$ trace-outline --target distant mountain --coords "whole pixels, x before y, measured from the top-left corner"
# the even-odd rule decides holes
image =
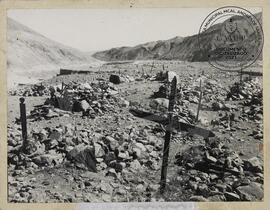
[[[50,68],[56,67],[57,68],[63,65],[89,63],[97,61],[87,53],[85,53],[75,49],[51,40],[27,27],[15,21],[8,17],[7,24],[7,39],[8,43],[7,60],[7,65],[8,71],[14,71],[20,73],[26,74],[30,72],[34,72],[37,74],[39,73],[35,71],[44,71],[48,70],[47,67]]]
[[[106,61],[127,60],[139,60],[154,59],[175,60],[198,61],[207,61],[207,52],[211,51],[215,42],[216,35],[221,32],[223,26],[227,20],[222,23],[217,24],[212,26],[201,35],[200,43],[199,43],[197,34],[192,36],[184,37],[177,37],[168,40],[151,42],[143,44],[138,45],[134,47],[129,47],[111,48],[113,49],[98,52],[93,55],[95,58]],[[249,37],[244,44],[247,49],[253,49],[255,45],[254,40],[250,31],[241,30],[243,31],[239,31],[240,34]],[[240,29],[242,24],[248,24],[246,19],[242,18],[241,16],[237,16],[235,20],[236,20]],[[257,19],[261,22],[261,18],[262,14],[259,13],[255,15]],[[198,47],[201,46],[201,49]]]
[[[175,38],[164,41],[156,41],[138,45],[134,47],[126,47],[114,48],[93,54],[93,57],[97,58],[97,59],[109,61],[118,60],[132,60],[149,59],[162,58],[165,54],[170,53],[170,52],[175,45],[179,45],[183,40],[183,38],[181,37],[175,37]]]

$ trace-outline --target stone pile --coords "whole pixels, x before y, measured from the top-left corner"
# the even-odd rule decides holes
[[[79,84],[73,83],[66,85],[63,90],[56,87],[50,87],[51,97],[46,100],[44,105],[40,106],[36,106],[31,112],[30,118],[34,118],[35,120],[48,119],[55,117],[72,114],[70,112],[82,112],[82,116],[88,116],[94,118],[98,115],[102,115],[106,112],[115,112],[115,109],[121,109],[129,106],[129,102],[123,98],[119,96],[117,88],[111,83],[105,82],[101,82],[88,84],[90,83]]]
[[[63,171],[64,176],[72,182],[72,189],[79,189],[71,192],[63,193],[60,191],[55,201],[61,202],[70,197],[69,203],[77,200],[76,194],[84,190],[97,197],[98,201],[102,200],[107,201],[139,201],[148,201],[159,189],[159,184],[144,178],[141,174],[148,173],[159,174],[162,145],[162,138],[149,133],[149,127],[137,129],[132,126],[126,126],[120,131],[113,131],[95,132],[91,130],[83,129],[71,124],[60,125],[55,128],[34,129],[28,136],[30,141],[25,150],[20,149],[22,145],[21,138],[21,133],[19,126],[10,128],[9,133],[8,152],[9,177],[8,181],[10,186],[11,200],[13,199],[17,202],[28,202],[32,199],[31,192],[35,202],[38,198],[36,188],[46,188],[46,193],[54,193],[55,189],[51,187],[53,180],[42,177],[44,181],[36,182],[28,181],[22,176],[41,173],[45,171],[58,177],[60,175],[51,171]],[[28,186],[30,195],[21,193]],[[90,198],[84,201],[92,202],[94,198]],[[73,171],[78,171],[78,173],[73,173]]]
[[[183,122],[190,124],[194,124],[196,120],[196,113],[192,110],[187,107],[189,106],[184,106],[182,107],[178,105],[176,105],[174,109],[174,115],[177,116],[180,121]]]
[[[49,94],[50,93],[48,88],[42,84],[33,84],[35,85],[26,86],[26,87],[15,90],[8,91],[11,96],[23,96],[27,97],[32,96],[48,96]]]
[[[179,167],[179,174],[183,177],[178,181],[182,183],[183,187],[193,195],[188,200],[195,201],[258,201],[263,199],[263,165],[260,158],[256,157],[248,159],[241,159],[237,153],[231,150],[226,146],[222,144],[219,140],[210,138],[206,141],[206,145],[192,146],[189,148],[176,155],[176,163]]]
[[[165,81],[167,77],[166,72],[165,71],[162,71],[158,72],[155,76],[155,80],[160,81]]]
[[[135,78],[131,76],[123,74],[119,75],[115,74],[112,74],[111,76],[110,74],[109,81],[110,82],[114,84],[126,83],[130,82],[134,82],[135,80]]]
[[[234,83],[230,88],[230,89],[227,94],[227,100],[242,100],[247,99],[250,101],[256,102],[258,99],[258,98],[262,97],[262,88],[258,78],[256,77],[255,79],[247,80],[248,81],[243,81],[241,85],[239,82]]]
[[[207,79],[204,84],[203,89],[203,96],[206,102],[221,101],[225,98],[226,94],[226,90],[225,89],[217,80],[211,79]]]
[[[43,105],[39,106],[35,106],[33,110],[31,111],[29,116],[27,116],[28,119],[32,119],[34,121],[39,120],[43,120],[43,119],[47,120],[55,117],[64,116],[69,116],[70,113],[66,111],[60,110],[62,109],[55,108],[51,105]],[[20,123],[19,119],[18,122],[19,123]]]
[[[169,86],[167,85],[161,85],[159,88],[159,90],[153,93],[154,94],[150,97],[153,98],[168,98],[169,94]]]
[[[184,88],[184,90],[178,86],[178,88],[174,109],[174,115],[179,117],[182,121],[187,123],[192,124],[195,122],[196,117],[196,113],[194,113],[194,111],[190,109],[190,102],[194,102],[193,98],[198,96],[193,95],[193,92],[188,88]],[[167,114],[169,103],[168,97],[170,92],[169,87],[169,86],[165,84],[166,85],[161,85],[158,91],[154,92],[154,94],[150,97],[155,98],[150,101],[149,105],[154,111],[157,110]]]
[[[252,133],[255,139],[261,140],[263,137],[263,132],[260,126],[262,122],[263,118],[263,107],[262,88],[257,77],[255,79],[244,81],[241,86],[239,83],[235,83],[230,89],[227,94],[227,100],[231,101],[224,101],[218,100],[212,103],[211,107],[213,111],[219,111],[219,114],[216,119],[212,120],[211,124],[214,126],[218,125],[218,126],[222,125],[223,127],[232,129],[231,126],[233,123],[233,121],[240,121],[238,120],[247,121],[251,120],[258,123],[258,129]],[[240,116],[235,116],[234,111],[240,111]],[[237,107],[234,101],[240,101]]]
[[[186,82],[180,86],[179,87],[178,89],[180,94],[181,99],[183,102],[187,102],[198,104],[199,102],[200,91],[202,91],[202,94],[203,98],[202,98],[204,106],[210,106],[211,103],[219,101],[223,101],[226,95],[226,91],[221,84],[218,84],[217,80],[210,79],[204,76],[197,78],[193,83],[193,84],[189,82]],[[201,82],[201,88],[200,85],[200,80]]]
[[[180,100],[178,100],[175,102],[174,111],[174,116],[178,116],[181,121],[187,123],[192,124],[194,123],[196,118],[196,113],[195,115],[194,111],[189,108],[189,102],[187,101],[184,102]],[[152,110],[150,111],[153,111],[161,115],[167,113],[169,105],[169,101],[167,98],[159,97],[161,98],[156,98],[151,100],[149,104],[149,105]]]
[[[247,119],[252,120],[256,122],[262,122],[263,118],[263,106],[262,91],[257,95],[253,95],[252,98],[248,99],[244,101],[243,116],[241,117],[245,120]]]
[[[79,168],[95,172],[102,171],[107,175],[119,178],[120,174],[125,170],[131,170],[136,171],[140,170],[144,167],[154,170],[158,170],[159,166],[158,162],[161,158],[162,140],[152,135],[148,135],[146,130],[137,130],[130,126],[126,127],[125,131],[115,133],[107,134],[96,133],[86,129],[78,130],[76,126],[69,124],[67,125],[60,125],[54,129],[48,127],[41,130],[33,130],[29,135],[29,142],[23,150],[22,147],[22,142],[19,129],[10,128],[8,139],[8,163],[10,169],[20,170],[27,169],[31,170],[36,169],[41,169],[47,167],[53,167],[62,164],[67,164]]]
[[[176,72],[172,71],[161,71],[157,73],[152,79],[153,80],[167,82],[172,82],[173,78],[175,77],[177,78],[177,82],[179,81],[179,77]]]
[[[242,113],[240,119],[245,120],[243,121],[251,120],[257,122],[262,122],[263,118],[263,97],[262,88],[261,86],[258,78],[257,78],[243,82],[241,86],[239,83],[235,83],[230,89],[230,91],[227,95],[227,99],[236,100],[242,100]]]

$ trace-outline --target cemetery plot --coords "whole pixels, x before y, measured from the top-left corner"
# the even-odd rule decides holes
[[[140,63],[125,62],[105,65],[88,74],[75,74],[59,75],[35,85],[28,85],[9,92],[8,147],[8,184],[9,202],[109,202],[166,201],[261,201],[263,197],[263,126],[262,77],[258,74],[247,74],[250,72],[221,72],[211,67],[206,63],[192,63],[176,61],[147,61]],[[261,67],[259,65],[255,71],[260,72]]]

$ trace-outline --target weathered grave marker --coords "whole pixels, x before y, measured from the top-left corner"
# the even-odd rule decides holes
[[[202,81],[200,78],[200,93],[198,107],[197,111],[196,120],[195,122],[198,122],[199,116],[199,114],[201,107],[202,93],[203,93],[202,88]]]
[[[250,67],[249,76],[249,80],[253,79],[252,78],[251,73],[252,75],[252,71]]]
[[[240,85],[242,85],[242,79],[243,69],[241,67],[240,74]]]
[[[171,88],[171,90],[169,98],[169,103],[168,112],[169,124],[165,134],[165,139],[163,151],[163,157],[162,166],[161,175],[160,192],[163,193],[165,189],[166,185],[167,172],[169,153],[169,148],[170,144],[171,134],[173,119],[173,110],[175,102],[176,88],[177,79],[175,76],[172,81]]]
[[[154,67],[154,61],[153,61],[150,72],[151,75],[152,73],[152,71]]]
[[[24,102],[25,102],[25,99],[23,98],[18,99],[20,100],[20,118],[22,130],[22,134],[23,142],[22,148],[24,151],[26,144],[27,146],[27,128],[26,113],[26,106]]]
[[[205,72],[204,74],[204,70],[203,69],[201,74],[204,76]]]

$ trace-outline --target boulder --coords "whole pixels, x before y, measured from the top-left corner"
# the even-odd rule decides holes
[[[63,158],[62,154],[43,154],[38,156],[37,155],[34,159],[33,157],[33,162],[38,165],[41,166],[47,166],[58,165],[62,163],[63,162]]]
[[[249,159],[244,161],[244,169],[249,171],[257,173],[261,173],[263,171],[263,167],[262,163],[260,159],[256,157],[251,158]]]
[[[27,154],[32,155],[37,154],[35,155],[40,154],[44,154],[45,150],[45,145],[40,143],[41,142],[38,142],[30,140],[26,145],[24,153],[25,152]]]
[[[121,172],[123,169],[125,165],[116,161],[115,159],[113,162],[112,160],[109,164],[109,167],[114,168],[116,172]]]
[[[205,197],[207,197],[208,196],[210,191],[207,185],[205,184],[199,184],[198,187],[197,191],[199,195],[201,195]]]
[[[173,71],[168,71],[166,72],[167,80],[168,82],[172,82],[173,78],[176,77],[178,82],[179,78],[179,76]]]
[[[112,151],[113,151],[117,148],[119,147],[118,141],[114,139],[114,138],[110,136],[106,136],[104,140],[105,144],[107,144]]]
[[[54,140],[60,141],[59,140],[61,139],[62,133],[60,130],[56,129],[55,129],[50,133],[49,138],[49,139]]]
[[[48,135],[48,132],[44,129],[42,129],[38,134],[40,140],[42,141],[46,139]]]
[[[105,164],[109,164],[111,161],[116,160],[116,156],[115,156],[114,152],[110,152],[106,154],[104,158],[104,161],[107,163]]]
[[[67,154],[67,158],[72,161],[83,164],[87,167],[90,171],[97,172],[96,165],[97,160],[96,162],[95,152],[94,148],[89,146],[85,146],[86,145],[82,144],[76,146]]]
[[[102,180],[99,185],[99,189],[105,193],[110,194],[112,194],[113,189],[111,185],[109,184],[111,183],[108,183]]]
[[[121,103],[121,106],[124,107],[129,107],[129,103],[130,105],[129,101],[125,100],[124,99]]]
[[[92,90],[93,89],[89,83],[82,83],[84,84],[80,84],[79,88],[83,90],[87,89],[88,90]]]
[[[212,104],[212,108],[214,111],[223,110],[224,109],[224,105],[220,102],[213,102]]]
[[[97,143],[94,143],[95,155],[96,158],[100,158],[104,156],[105,154],[105,153],[101,145]]]
[[[131,76],[128,76],[129,83],[130,82],[134,82],[135,80],[135,78]]]
[[[145,192],[145,186],[142,184],[138,184],[135,188],[136,192],[142,193]]]
[[[58,96],[57,97],[57,101],[60,109],[68,111],[72,111],[74,103],[73,101],[74,95],[74,91],[70,90],[66,90],[63,94],[64,95]]]
[[[117,178],[117,173],[115,169],[113,168],[109,168],[106,174],[106,176],[110,176],[116,178]]]
[[[169,92],[167,87],[163,85],[161,86],[160,86],[158,91],[157,92],[153,92],[155,93],[151,96],[154,98],[166,98],[168,94],[168,92]]]
[[[109,80],[111,83],[116,84],[120,84],[121,83],[120,76],[118,75],[112,74],[111,76],[110,74]]]
[[[114,95],[118,94],[118,91],[114,90],[109,90],[108,93],[110,95]]]
[[[142,152],[140,148],[135,148],[137,147],[133,148],[132,149],[131,155],[135,158],[141,158],[142,156]]]
[[[191,196],[189,199],[189,201],[203,202],[205,202],[210,201],[202,196]]]
[[[211,196],[210,195],[207,199],[210,201],[217,202],[225,201],[226,199],[224,195],[217,195],[219,194]]]
[[[252,182],[248,185],[244,186],[240,186],[236,189],[240,196],[241,196],[242,200],[249,201],[255,201],[262,200],[262,199],[264,195],[263,189],[262,189],[260,184],[255,182]]]
[[[126,160],[130,159],[129,154],[127,151],[125,152],[119,152],[118,157],[119,158],[125,160]]]
[[[227,201],[239,201],[240,200],[240,196],[238,194],[230,192],[225,192],[224,196],[225,195]]]
[[[164,98],[158,98],[151,100],[149,106],[152,108],[157,110],[162,109],[168,109],[169,105],[169,100]]]
[[[59,114],[55,112],[50,109],[49,109],[47,114],[45,115],[46,119],[55,118],[53,117],[58,117],[59,115]]]
[[[150,156],[154,158],[158,158],[159,155],[158,154],[156,151],[153,151],[149,153]]]
[[[65,125],[63,130],[64,130],[65,135],[73,135],[74,131],[74,127],[76,127],[70,123],[69,123]]]
[[[151,153],[154,149],[154,146],[150,145],[146,145],[145,148],[146,146],[147,152]]]
[[[141,165],[139,161],[136,159],[130,163],[130,168],[136,171],[139,171],[141,169]]]
[[[206,161],[212,163],[216,163],[217,161],[217,159],[215,157],[211,156],[210,156],[208,151],[206,151],[205,154]]]
[[[89,103],[85,100],[82,100],[80,103],[80,104],[82,111],[86,112],[87,110],[87,109],[91,108],[90,107]]]
[[[137,142],[138,143],[135,143],[133,147],[135,148],[139,148],[141,151],[145,152],[146,151],[146,147],[141,143]]]

